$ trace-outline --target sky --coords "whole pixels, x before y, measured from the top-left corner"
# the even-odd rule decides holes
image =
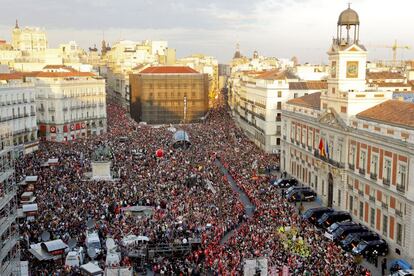
[[[45,28],[50,48],[74,40],[85,49],[95,44],[100,47],[103,36],[110,45],[120,40],[168,40],[169,47],[177,49],[177,57],[182,57],[197,53],[215,56],[222,63],[230,62],[238,42],[243,55],[251,56],[256,49],[260,55],[284,58],[298,57],[299,62],[322,63],[327,61],[326,53],[336,32],[336,25],[340,12],[346,9],[349,1],[341,0],[35,0],[0,0],[0,39],[11,40],[11,31],[17,18],[20,26],[33,26]],[[358,12],[361,23],[361,40],[368,50],[370,60],[392,59],[392,51],[383,46],[391,46],[396,39],[401,45],[414,46],[414,18],[411,13],[414,8],[414,0],[353,0],[351,7]],[[414,49],[398,51],[398,59],[414,59]]]

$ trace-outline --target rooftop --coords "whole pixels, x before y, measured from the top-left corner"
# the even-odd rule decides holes
[[[314,93],[297,98],[287,101],[287,104],[290,104],[299,106],[307,108],[315,109],[316,110],[320,110],[320,100],[321,92],[317,92],[315,93]]]
[[[405,79],[405,77],[399,73],[397,72],[367,72],[366,78],[369,80],[375,80],[392,79]]]
[[[149,67],[139,72],[142,74],[194,74],[194,73],[198,74],[199,72],[187,66],[152,66],[154,67]]]
[[[22,73],[0,73],[0,80],[14,80],[23,79],[23,77],[24,77]]]
[[[360,119],[378,122],[386,124],[390,124],[399,126],[404,127],[414,128],[414,103],[396,100],[389,100],[385,102],[375,106],[360,113],[356,117]]]
[[[292,79],[296,79],[297,77],[292,73],[286,70],[282,71],[281,71],[277,69],[274,70],[266,71],[256,76],[256,79],[273,80],[279,80]]]
[[[289,85],[289,89],[292,90],[321,90],[329,88],[326,81],[306,81],[304,82],[290,82]]]

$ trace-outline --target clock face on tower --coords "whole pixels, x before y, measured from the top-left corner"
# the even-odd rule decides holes
[[[349,78],[358,78],[358,61],[349,61],[347,62],[347,66],[346,77]]]

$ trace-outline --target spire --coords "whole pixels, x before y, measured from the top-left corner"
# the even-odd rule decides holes
[[[19,28],[18,21],[16,18],[15,27],[17,30]]]
[[[236,45],[236,51],[233,58],[235,59],[237,58],[241,58],[240,48],[240,44],[238,42]]]

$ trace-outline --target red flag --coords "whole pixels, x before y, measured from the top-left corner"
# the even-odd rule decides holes
[[[324,145],[323,140],[324,139],[320,138],[319,149],[320,156],[324,157],[326,156],[325,149]]]

